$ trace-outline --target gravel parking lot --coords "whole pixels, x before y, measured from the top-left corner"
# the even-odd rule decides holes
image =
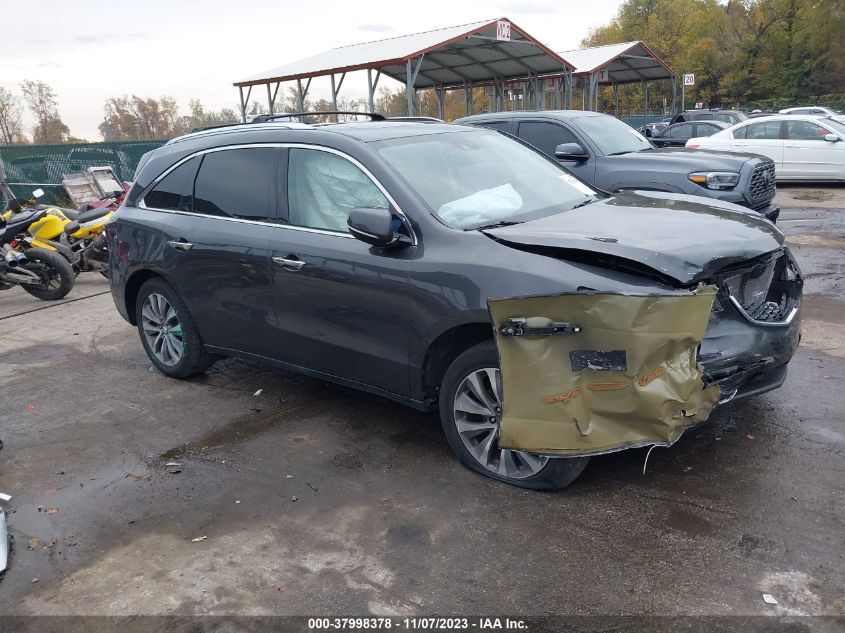
[[[669,448],[653,450],[643,474],[646,449],[596,457],[569,490],[548,494],[515,489],[473,474],[451,457],[435,416],[418,413],[382,399],[310,379],[233,360],[219,362],[207,374],[188,381],[171,380],[152,370],[135,331],[116,313],[104,279],[84,276],[66,302],[46,305],[15,288],[0,295],[0,491],[11,494],[9,522],[15,543],[10,568],[0,582],[1,614],[411,614],[415,613],[845,615],[845,270],[845,188],[780,187],[781,223],[806,277],[802,345],[781,390],[717,409],[710,421]],[[778,605],[765,604],[762,593],[775,595]]]

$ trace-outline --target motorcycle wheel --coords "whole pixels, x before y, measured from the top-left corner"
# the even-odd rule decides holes
[[[26,292],[35,297],[44,300],[56,300],[65,297],[74,286],[76,276],[71,265],[64,256],[57,252],[42,248],[30,248],[23,252],[29,261],[25,266],[29,270],[39,275],[44,283],[40,286],[20,285]]]

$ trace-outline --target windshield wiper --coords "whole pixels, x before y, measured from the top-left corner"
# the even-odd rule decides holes
[[[472,230],[479,230],[509,226],[522,223],[521,221],[513,220],[502,220],[493,223],[472,227],[471,231]]]
[[[589,196],[585,201],[580,202],[569,208],[571,210],[583,207],[592,203],[598,200],[598,196]]]

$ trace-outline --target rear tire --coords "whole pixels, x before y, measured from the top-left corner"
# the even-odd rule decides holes
[[[150,279],[141,286],[136,301],[135,311],[137,326],[142,344],[154,366],[162,373],[170,377],[183,379],[201,373],[213,363],[213,357],[205,350],[195,322],[186,304],[175,290],[162,279]]]
[[[75,284],[76,275],[70,263],[59,252],[41,248],[30,248],[22,252],[32,264],[40,265],[33,269],[26,265],[29,270],[45,277],[43,286],[37,287],[20,285],[26,292],[35,297],[47,301],[61,299],[69,293]]]
[[[498,448],[498,428],[501,416],[501,390],[498,353],[493,342],[483,342],[471,347],[455,359],[443,377],[440,393],[440,417],[446,439],[455,454],[464,465],[481,474],[515,486],[536,490],[554,490],[565,488],[580,475],[589,461],[589,457],[549,458],[531,453]]]

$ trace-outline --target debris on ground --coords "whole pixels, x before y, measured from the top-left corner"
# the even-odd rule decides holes
[[[763,599],[766,604],[774,605],[778,605],[778,601],[770,594],[764,593],[763,595]]]
[[[177,462],[169,462],[165,464],[165,468],[168,469],[169,474],[177,474],[182,472],[182,464]]]
[[[40,580],[37,578],[33,578],[31,582],[33,583],[31,584],[34,584],[38,582]]]
[[[256,397],[261,395],[263,391],[263,389],[259,389],[253,394],[255,398]]]
[[[298,497],[294,495],[294,496],[291,497],[291,501],[294,502],[296,502],[298,499]]]
[[[52,548],[58,544],[58,539],[54,538],[49,541],[49,542],[45,544],[45,549],[49,549]]]
[[[191,539],[192,540],[190,541],[195,543],[203,541],[207,539],[207,536],[201,536],[199,537],[198,537]]]
[[[11,500],[11,495],[6,494],[4,493],[0,493],[0,501],[6,501],[6,502]]]
[[[27,545],[27,549],[32,551],[38,549],[40,542],[38,538],[32,537],[28,540]]]
[[[306,482],[307,486],[313,490],[313,491],[317,491],[318,489],[316,486],[309,482]]]
[[[287,474],[286,477],[287,479],[291,479],[295,477],[294,476],[290,474]]]
[[[8,529],[6,523],[6,515],[4,510],[0,508],[0,576],[5,572],[8,563],[9,543]]]
[[[48,515],[52,515],[58,513],[59,509],[58,507],[49,507],[45,509],[45,513]]]

